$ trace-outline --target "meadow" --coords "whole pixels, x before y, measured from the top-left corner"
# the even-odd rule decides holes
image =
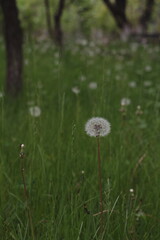
[[[25,44],[24,77],[24,88],[22,93],[16,100],[3,94],[3,81],[5,74],[5,51],[2,45],[0,49],[0,80],[0,193],[0,240],[33,240],[30,230],[29,220],[27,216],[26,208],[27,208],[21,172],[21,166],[23,161],[26,185],[29,196],[29,201],[36,240],[99,240],[98,231],[100,219],[98,214],[99,210],[99,202],[96,139],[86,135],[84,128],[87,120],[93,117],[103,117],[111,123],[111,132],[108,136],[100,138],[102,163],[103,205],[107,211],[104,215],[105,227],[104,240],[160,240],[160,218],[159,214],[160,208],[160,135],[159,131],[160,123],[160,83],[159,79],[160,73],[160,47],[153,43],[144,44],[135,42],[125,43],[113,42],[106,46],[96,45],[92,43],[83,42],[79,44],[74,44],[67,47],[61,55],[50,43]],[[24,158],[20,158],[20,144],[24,144]]]

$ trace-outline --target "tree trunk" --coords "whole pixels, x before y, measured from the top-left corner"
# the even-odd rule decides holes
[[[151,18],[152,14],[155,1],[153,0],[146,0],[146,5],[144,11],[141,16],[139,20],[140,26],[141,26],[142,32],[146,32],[147,30],[148,24]]]
[[[65,0],[59,0],[59,2],[57,10],[54,16],[55,27],[54,30],[54,35],[55,41],[58,46],[62,47],[63,43],[63,34],[61,26],[61,19],[65,5]]]
[[[44,2],[46,13],[46,20],[48,32],[49,37],[50,35],[51,40],[53,40],[53,30],[51,20],[50,8],[50,4],[49,0],[44,0]]]
[[[131,26],[131,25],[126,15],[126,0],[116,0],[114,4],[109,1],[111,0],[103,0],[106,6],[107,6],[114,18],[118,27],[121,29],[123,29],[127,26]]]
[[[9,94],[14,95],[14,96],[18,94],[22,88],[22,77],[23,57],[23,52],[22,47],[23,41],[22,30],[20,24],[20,22],[18,16],[18,9],[16,4],[16,0],[0,0],[0,4],[2,8],[3,17],[4,21],[4,35],[6,47],[7,67],[7,74],[6,89]]]

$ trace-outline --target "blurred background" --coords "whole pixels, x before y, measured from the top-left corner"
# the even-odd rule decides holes
[[[126,41],[133,38],[140,41],[144,41],[150,39],[159,40],[160,22],[160,0],[133,0],[135,1],[127,0],[103,0],[99,1],[95,0],[84,0],[80,1],[74,0],[27,0],[15,0],[11,1],[7,0],[1,0],[0,17],[0,31],[1,43],[5,42],[7,57],[7,91],[13,92],[10,94],[16,94],[21,88],[22,83],[21,76],[23,65],[23,50],[22,43],[26,43],[31,41],[38,42],[50,42],[62,49],[65,46],[72,46],[75,44],[87,45],[87,41],[105,45],[113,40],[120,39]]]

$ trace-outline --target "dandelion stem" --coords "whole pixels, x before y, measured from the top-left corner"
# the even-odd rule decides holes
[[[32,217],[31,210],[29,203],[29,196],[27,190],[27,188],[25,179],[24,168],[24,162],[23,164],[24,156],[25,156],[23,150],[24,145],[23,144],[23,148],[21,144],[20,154],[21,162],[21,172],[23,184],[24,192],[24,196],[26,201],[27,209],[27,213],[30,226],[32,238],[32,240],[35,240],[35,237],[34,230]]]
[[[100,143],[99,138],[97,135],[97,139],[98,155],[98,173],[99,189],[100,205],[100,231],[102,235],[103,229],[103,204],[102,189],[102,178],[101,167],[101,163],[100,148]]]

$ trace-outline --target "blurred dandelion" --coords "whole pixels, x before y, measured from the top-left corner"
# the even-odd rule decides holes
[[[31,116],[35,117],[39,117],[41,115],[41,111],[40,107],[36,106],[33,106],[29,108],[29,112]]]
[[[131,101],[129,98],[122,98],[121,101],[121,106],[119,110],[121,113],[123,118],[125,118],[127,114],[127,106],[130,105]]]
[[[135,81],[132,81],[128,83],[128,86],[132,88],[136,88],[137,85]]]
[[[148,80],[146,81],[144,81],[144,86],[146,87],[150,87],[152,84],[152,82]]]
[[[72,92],[76,94],[77,95],[80,93],[80,89],[76,86],[72,88]]]
[[[133,193],[134,191],[135,190],[131,188],[129,191],[131,192],[129,193]]]
[[[90,82],[88,86],[90,89],[96,89],[97,87],[97,83],[95,82]]]
[[[136,110],[135,114],[140,116],[141,114],[142,116],[143,112],[140,105],[138,105]]]
[[[4,97],[4,93],[2,92],[0,92],[0,98],[3,98]]]
[[[100,204],[100,216],[101,220],[100,225],[100,232],[102,235],[103,231],[103,213],[106,211],[103,211],[103,202],[102,185],[102,181],[101,164],[100,146],[100,144],[99,137],[108,135],[109,134],[111,130],[111,126],[109,122],[105,119],[100,117],[94,117],[87,121],[87,122],[85,126],[85,130],[87,134],[88,135],[92,137],[96,137],[97,141],[98,162],[98,178],[99,186]]]
[[[121,106],[127,106],[131,104],[131,100],[128,98],[122,98],[121,101]]]
[[[81,75],[79,79],[80,79],[81,82],[84,82],[86,80],[86,76],[82,75]]]
[[[148,64],[145,68],[145,71],[148,72],[152,71],[152,67],[149,65]]]

